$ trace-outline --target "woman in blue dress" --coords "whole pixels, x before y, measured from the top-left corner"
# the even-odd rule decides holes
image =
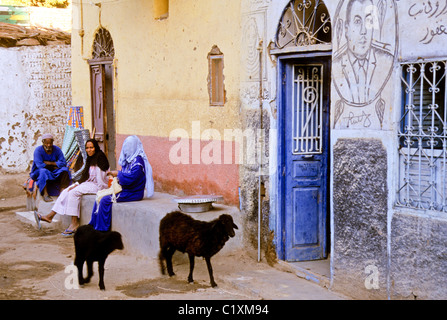
[[[148,198],[152,196],[154,192],[154,184],[152,174],[152,169],[149,163],[141,142],[137,136],[133,135],[126,138],[123,144],[119,160],[119,163],[122,168],[121,171],[109,171],[110,175],[118,178],[118,181],[122,188],[122,191],[116,195],[116,202],[138,201],[143,199],[144,197]],[[93,209],[90,223],[96,230],[103,231],[107,231],[111,230],[113,195],[106,195],[100,201],[98,206],[95,201]]]

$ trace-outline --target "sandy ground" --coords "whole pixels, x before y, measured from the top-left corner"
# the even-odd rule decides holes
[[[98,281],[97,263],[93,264],[94,274],[90,283],[79,288],[73,263],[74,257],[74,246],[73,237],[62,237],[60,227],[46,227],[39,230],[30,222],[25,222],[17,218],[16,212],[26,211],[26,197],[21,185],[27,176],[16,176],[0,175],[0,300],[190,300],[294,300],[298,299],[337,300],[347,298],[296,276],[293,272],[273,268],[266,263],[256,261],[256,254],[250,255],[245,252],[236,251],[226,254],[218,253],[211,260],[218,288],[211,288],[205,261],[200,258],[196,258],[193,284],[188,284],[186,280],[189,272],[189,265],[186,254],[173,265],[176,276],[171,278],[160,273],[157,260],[131,255],[124,250],[114,251],[108,258],[105,265],[105,291],[99,290]]]
[[[61,230],[53,228],[44,228],[37,230],[33,225],[25,223],[17,219],[15,212],[25,211],[26,198],[19,185],[22,177],[8,178],[4,176],[0,180],[0,185],[7,186],[0,190],[0,300],[17,299],[173,299],[257,299],[258,297],[234,288],[218,276],[228,274],[235,270],[242,271],[250,269],[254,261],[238,251],[229,255],[217,255],[211,259],[218,288],[210,288],[205,261],[196,257],[193,285],[186,282],[189,269],[187,261],[174,265],[175,277],[161,276],[157,260],[128,255],[125,250],[113,252],[106,261],[105,279],[106,291],[99,291],[98,283],[97,263],[94,263],[94,275],[90,283],[78,288],[73,280],[75,276],[73,265],[74,255],[73,237],[64,237],[60,235]]]
[[[15,212],[20,209],[0,211],[0,232],[2,241],[0,243],[0,299],[6,300],[13,299],[125,299],[257,299],[258,297],[231,287],[219,278],[220,274],[228,274],[235,270],[241,271],[250,269],[253,261],[240,253],[234,253],[230,255],[216,255],[212,260],[214,275],[218,284],[218,288],[210,288],[208,274],[205,263],[202,259],[196,258],[194,273],[195,284],[188,284],[186,280],[189,270],[189,265],[185,263],[174,265],[175,277],[162,276],[159,271],[159,267],[156,260],[128,255],[125,251],[114,251],[108,258],[106,262],[105,279],[106,291],[100,291],[98,285],[99,280],[96,263],[94,263],[94,275],[90,283],[76,289],[75,273],[73,268],[74,252],[73,237],[62,237],[59,230],[48,228],[38,230],[31,225],[23,223],[16,218]]]

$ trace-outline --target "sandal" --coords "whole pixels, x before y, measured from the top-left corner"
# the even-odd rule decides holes
[[[74,234],[76,230],[74,230],[66,229],[65,231],[60,234],[63,236],[68,236],[66,237],[70,236],[74,235]]]
[[[40,220],[41,222],[41,217],[39,213],[35,210],[34,211],[34,216],[37,226],[39,230],[41,229],[41,225]]]

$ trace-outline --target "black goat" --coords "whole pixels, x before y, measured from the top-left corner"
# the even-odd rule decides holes
[[[160,246],[159,261],[162,274],[165,274],[164,260],[166,260],[167,269],[169,276],[173,276],[172,257],[176,250],[188,253],[190,264],[190,272],[188,278],[188,282],[193,282],[193,278],[194,260],[195,256],[204,257],[206,261],[212,287],[218,286],[214,280],[210,258],[222,249],[226,242],[230,237],[234,237],[235,233],[233,229],[238,229],[231,216],[227,214],[222,214],[216,219],[209,222],[199,221],[179,211],[175,211],[167,214],[161,221],[159,228],[159,238]]]
[[[104,279],[104,265],[108,255],[116,249],[122,250],[124,247],[122,241],[120,232],[112,231],[104,232],[96,230],[90,225],[83,225],[78,228],[74,235],[75,255],[74,265],[78,268],[78,280],[80,285],[90,282],[90,279],[93,275],[93,268],[92,266],[94,261],[98,261],[99,281],[99,287],[101,290],[105,290]],[[83,267],[85,260],[87,263],[87,278],[83,279]]]

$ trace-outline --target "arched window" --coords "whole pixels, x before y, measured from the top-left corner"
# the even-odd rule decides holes
[[[279,22],[277,30],[275,44],[277,49],[283,49],[287,47],[298,47],[322,44],[331,44],[331,25],[329,13],[323,1],[317,0],[292,0],[286,7]]]
[[[93,45],[93,59],[104,58],[113,58],[115,53],[114,48],[113,41],[109,31],[103,28],[101,28],[97,31]]]

